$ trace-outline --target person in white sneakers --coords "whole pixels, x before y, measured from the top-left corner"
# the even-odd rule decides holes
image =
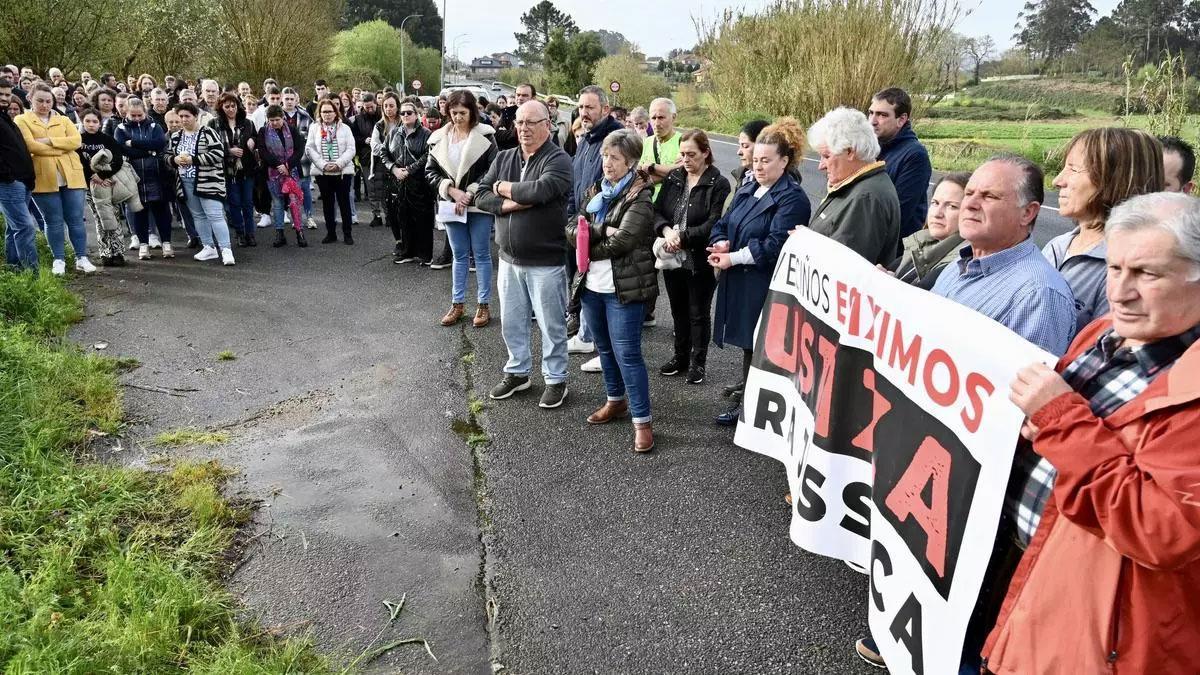
[[[199,261],[219,259],[227,266],[235,264],[223,205],[226,195],[224,172],[224,147],[218,133],[210,127],[199,125],[199,110],[193,103],[182,103],[176,109],[183,127],[172,134],[168,145],[167,154],[178,173],[177,192],[186,202],[204,246],[193,258]]]
[[[53,255],[52,273],[59,276],[66,274],[65,241],[68,234],[76,256],[75,269],[87,273],[95,272],[96,268],[87,258],[87,237],[83,214],[86,186],[83,168],[77,150],[81,144],[81,134],[66,116],[55,114],[52,110],[55,100],[51,88],[43,82],[32,86],[30,93],[31,109],[17,116],[14,121],[21,133],[32,158],[35,176],[33,199],[45,219],[47,239]]]

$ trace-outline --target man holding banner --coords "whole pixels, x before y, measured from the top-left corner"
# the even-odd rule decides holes
[[[1135,197],[1113,209],[1106,226],[1108,249],[1107,295],[1112,313],[1085,327],[1055,372],[1039,362],[1024,368],[1012,384],[1010,398],[1029,418],[1022,434],[1031,438],[1053,491],[1048,501],[1032,507],[1041,514],[1036,534],[1015,573],[998,621],[984,648],[986,670],[999,674],[1067,672],[1196,673],[1195,646],[1200,639],[1200,424],[1200,199],[1179,194],[1160,193]]]

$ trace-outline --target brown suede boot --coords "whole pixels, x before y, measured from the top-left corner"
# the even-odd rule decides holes
[[[608,423],[614,419],[625,417],[628,413],[628,404],[626,400],[620,400],[618,401],[607,401],[603,406],[587,417],[586,421],[590,424],[596,425]]]
[[[441,325],[446,326],[454,326],[464,315],[464,307],[463,303],[453,303],[451,309],[444,315],[440,321]]]
[[[490,322],[490,310],[488,304],[481,304],[477,306],[477,311],[473,320],[473,327],[480,328],[487,326]]]
[[[634,423],[635,432],[634,447],[634,451],[640,453],[650,452],[655,446],[651,423]]]

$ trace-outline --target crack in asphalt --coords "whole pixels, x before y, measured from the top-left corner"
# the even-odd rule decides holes
[[[487,477],[483,462],[485,450],[490,442],[490,437],[480,419],[485,408],[475,389],[472,369],[476,351],[465,324],[461,328],[461,342],[459,363],[463,374],[463,387],[466,398],[467,418],[455,418],[451,423],[451,429],[465,441],[471,453],[473,468],[473,491],[478,513],[477,521],[480,541],[480,562],[477,583],[484,605],[487,638],[493,673],[505,669],[498,661],[500,654],[499,634],[496,626],[500,608],[492,582],[493,561],[491,553],[491,545],[494,539],[494,527],[491,515],[491,500],[488,492]]]

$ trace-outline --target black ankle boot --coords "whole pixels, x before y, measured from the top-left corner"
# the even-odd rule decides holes
[[[382,227],[384,223],[382,218],[380,214],[375,214],[369,225],[371,228]]]
[[[346,245],[353,245],[354,241],[350,229],[346,228],[343,234],[343,240]]]
[[[327,235],[321,240],[321,243],[326,244],[332,243],[336,243],[337,239],[336,232],[332,231],[328,231]]]
[[[282,230],[275,230],[275,236],[274,241],[272,245],[276,248],[286,246],[286,240],[284,234]]]
[[[253,230],[246,234],[246,245],[250,247],[256,247],[257,245],[256,236]]]
[[[296,232],[297,245],[302,248],[309,246],[306,239],[302,229],[297,229]]]
[[[240,247],[244,247],[248,246],[246,235],[244,233],[238,232],[236,236],[237,245]]]

